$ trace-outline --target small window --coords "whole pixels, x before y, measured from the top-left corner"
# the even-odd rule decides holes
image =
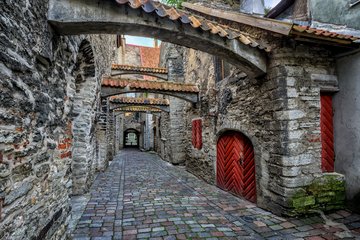
[[[226,62],[220,58],[215,56],[214,59],[215,75],[215,79],[216,83],[219,82],[225,78],[230,75],[230,65]]]
[[[195,119],[193,120],[192,121],[192,143],[194,147],[195,148],[200,150],[202,147],[202,120],[200,119]]]

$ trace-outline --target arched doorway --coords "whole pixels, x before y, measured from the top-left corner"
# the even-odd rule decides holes
[[[217,144],[217,170],[216,179],[218,187],[222,188],[223,190],[228,191],[238,196],[240,196],[252,202],[256,202],[256,191],[255,168],[254,150],[251,141],[242,133],[233,131],[229,131],[221,135]]]
[[[137,130],[133,129],[127,129],[124,133],[124,147],[127,148],[139,148],[139,132]]]

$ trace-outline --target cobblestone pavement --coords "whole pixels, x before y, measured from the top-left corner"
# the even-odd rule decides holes
[[[360,239],[360,216],[345,211],[341,211],[321,217],[320,214],[310,217],[298,219],[285,219],[272,214],[257,207],[253,204],[227,193],[211,185],[207,184],[188,173],[183,168],[173,166],[161,160],[154,154],[144,153],[133,150],[127,150],[120,153],[104,173],[99,174],[91,190],[89,201],[83,207],[75,206],[74,215],[79,217],[76,227],[72,234],[73,238],[79,240],[92,239],[96,240],[119,239],[244,239],[310,239],[314,240],[323,239]]]

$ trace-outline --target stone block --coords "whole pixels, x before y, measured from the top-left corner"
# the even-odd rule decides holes
[[[283,156],[280,160],[280,164],[278,165],[286,166],[290,166],[288,167],[295,166],[301,166],[310,164],[314,162],[315,161],[314,157],[310,154],[306,153],[295,156]]]
[[[33,183],[31,182],[26,182],[24,183],[10,191],[5,198],[5,205],[8,205],[15,201],[17,199],[24,196],[32,189],[33,185]]]
[[[285,111],[279,111],[274,113],[274,118],[280,120],[293,120],[300,119],[306,116],[306,113],[304,111],[300,110],[287,110]]]

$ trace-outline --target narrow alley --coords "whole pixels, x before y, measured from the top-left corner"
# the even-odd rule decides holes
[[[161,160],[157,155],[133,150],[124,150],[118,155],[110,166],[104,173],[100,173],[90,191],[90,197],[89,202],[79,201],[87,206],[75,206],[74,216],[80,216],[73,234],[74,239],[92,239],[96,240],[115,239],[353,239],[360,238],[360,216],[351,214],[343,210],[326,216],[326,223],[319,215],[298,219],[285,219],[258,208],[254,204],[236,197],[198,179],[180,167],[173,166]],[[82,201],[85,196],[78,196]]]
[[[228,239],[315,240],[360,239],[360,0],[110,0],[59,0],[7,1],[0,3],[0,240],[37,240]]]

